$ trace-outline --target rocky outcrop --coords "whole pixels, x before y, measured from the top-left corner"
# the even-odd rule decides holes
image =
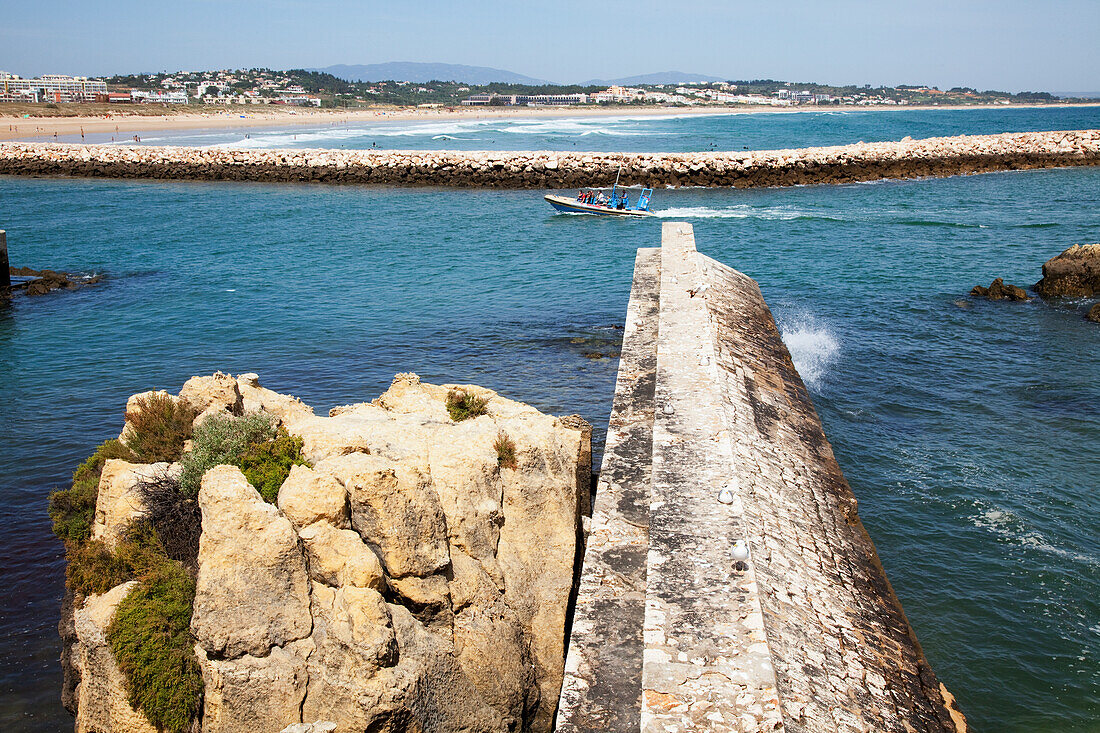
[[[1047,261],[1042,268],[1043,277],[1034,287],[1042,298],[1062,297],[1092,297],[1100,295],[1100,244],[1075,245]]]
[[[76,733],[126,732],[141,733],[158,733],[142,714],[131,707],[127,699],[123,676],[107,644],[106,633],[118,605],[135,586],[135,581],[117,586],[105,594],[85,599],[82,607],[75,610],[75,629],[77,640],[71,652],[72,660],[80,679],[76,689]]]
[[[566,616],[579,550],[579,530],[589,495],[590,427],[578,418],[554,418],[474,385],[423,385],[415,375],[399,375],[386,393],[372,402],[339,407],[320,417],[297,399],[262,388],[255,374],[190,379],[178,397],[204,414],[265,411],[302,442],[308,466],[294,466],[272,505],[265,501],[236,466],[217,466],[204,474],[197,499],[202,514],[191,630],[204,690],[203,733],[275,733],[283,730],[350,731],[550,731],[563,669]],[[130,583],[88,600],[76,613],[75,642],[70,650],[80,682],[76,696],[80,730],[145,731],[149,724],[130,708],[103,633]],[[99,488],[104,539],[143,511],[129,489],[143,472],[175,469],[179,465],[148,466],[108,460]],[[455,422],[446,411],[447,394],[456,387],[486,400],[486,414]],[[515,444],[515,461],[503,467],[494,444],[503,433]]]
[[[994,300],[1026,301],[1030,299],[1025,290],[1017,286],[1004,283],[1002,278],[996,278],[988,288],[981,286],[976,286],[971,290],[970,295],[978,297],[984,297]]]
[[[1100,164],[1100,129],[948,137],[798,149],[739,152],[643,153],[458,151],[317,150],[313,149],[267,150],[32,143],[0,143],[0,174],[31,175],[72,175],[97,177],[284,182],[314,181],[330,183],[545,189],[611,184],[622,163],[620,185],[669,186],[763,187],[952,175],[1005,170]]]
[[[9,267],[9,275],[19,279],[12,284],[10,290],[6,290],[0,287],[0,297],[5,297],[15,292],[21,292],[31,296],[43,295],[56,290],[75,290],[83,286],[98,284],[102,279],[102,275],[86,275],[55,271],[48,269],[39,271],[28,267]]]

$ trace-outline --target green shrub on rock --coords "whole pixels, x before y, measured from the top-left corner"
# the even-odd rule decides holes
[[[89,538],[93,521],[100,477],[106,460],[115,458],[131,461],[136,459],[129,449],[116,439],[105,441],[74,473],[70,489],[53,492],[49,499],[49,515],[53,523],[53,533],[66,542],[83,543]]]
[[[178,563],[166,559],[147,573],[119,605],[107,632],[107,641],[125,678],[128,697],[131,705],[142,712],[157,729],[170,733],[185,733],[201,715],[203,696],[203,679],[193,648],[194,641],[189,631],[196,583]]]
[[[294,465],[307,465],[301,454],[302,438],[290,436],[284,428],[280,427],[274,440],[265,442],[252,443],[241,457],[240,466],[245,476],[267,502],[274,504],[277,499],[279,490]]]
[[[274,418],[260,412],[237,417],[226,415],[213,415],[198,424],[192,437],[192,450],[182,458],[181,491],[188,496],[197,496],[202,477],[206,471],[218,465],[240,465],[240,461],[253,444],[272,441],[278,436]]]
[[[150,463],[179,460],[185,441],[191,438],[193,421],[198,414],[195,409],[182,400],[174,400],[164,394],[154,393],[137,399],[138,410],[125,414],[129,429],[125,436],[127,445],[141,463]]]
[[[449,415],[453,421],[457,422],[487,414],[487,400],[462,390],[455,389],[449,392],[446,399],[446,405]]]
[[[95,540],[77,543],[67,543],[66,554],[67,563],[66,574],[69,588],[83,596],[102,594],[120,584],[142,576],[167,561],[156,533],[148,523],[138,521],[127,530],[125,538],[112,553],[103,542]]]

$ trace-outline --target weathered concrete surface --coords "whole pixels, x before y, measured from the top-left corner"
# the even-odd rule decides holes
[[[661,253],[658,329],[628,333],[623,358],[637,364],[639,354],[656,354],[647,568],[642,576],[635,569],[638,544],[647,538],[614,509],[622,486],[601,481],[571,639],[558,721],[561,730],[864,731],[965,731],[965,721],[927,663],[858,516],[855,499],[836,462],[816,414],[755,281],[696,252],[690,225],[666,223]],[[602,475],[619,476],[623,460],[644,481],[639,455],[610,442],[616,434],[613,421]],[[654,287],[650,260],[640,254],[630,304],[652,301]],[[640,592],[646,597],[644,642],[639,653],[631,613]],[[634,399],[625,363],[621,368],[615,408]],[[623,673],[642,664],[642,680]]]
[[[1100,164],[1100,129],[949,137],[770,151],[618,154],[586,152],[431,151],[243,150],[201,148],[31,143],[0,143],[0,174],[88,176],[92,177],[330,183],[554,189],[611,184],[622,162],[621,185],[672,186],[760,187],[954,175],[994,171]]]
[[[640,725],[643,637],[653,436],[653,402],[655,382],[660,249],[641,249],[637,253],[634,280],[628,307],[615,394],[584,560],[584,570],[574,617],[556,728],[559,732],[590,730],[637,733]],[[586,643],[598,638],[599,644]]]

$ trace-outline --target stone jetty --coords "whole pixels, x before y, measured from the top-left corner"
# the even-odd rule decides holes
[[[340,184],[558,189],[611,184],[622,162],[621,184],[657,187],[703,186],[740,188],[835,183],[966,174],[996,171],[1100,164],[1100,129],[947,137],[784,150],[727,152],[653,153],[400,151],[392,150],[247,150],[117,145],[77,145],[50,143],[0,143],[0,174],[85,176],[89,177],[276,182],[318,182]]]
[[[752,731],[965,731],[967,722],[928,664],[857,513],[857,502],[836,461],[813,406],[755,281],[697,252],[690,224],[664,223],[662,248],[638,250],[615,395],[571,632],[556,729],[561,732]]]

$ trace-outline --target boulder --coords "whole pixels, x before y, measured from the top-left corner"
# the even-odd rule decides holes
[[[1025,290],[1016,286],[1004,283],[1002,278],[996,278],[988,288],[980,286],[976,286],[971,290],[970,295],[978,297],[985,297],[994,300],[1026,301],[1030,299]]]
[[[1060,297],[1092,297],[1100,295],[1100,244],[1076,244],[1047,261],[1042,268],[1043,277],[1034,287],[1042,298]]]
[[[299,533],[306,554],[311,580],[335,587],[344,586],[368,588],[382,593],[386,587],[382,566],[377,556],[355,531],[337,528],[324,521],[319,521],[303,529]]]
[[[1087,320],[1095,322],[1100,323],[1100,302],[1092,306],[1085,316]]]
[[[125,680],[110,650],[106,637],[107,629],[114,617],[117,607],[137,583],[132,581],[115,587],[103,595],[87,597],[83,606],[75,611],[75,626],[77,641],[72,657],[80,678],[76,693],[77,711],[75,729],[78,733],[98,733],[102,731],[124,731],[136,733],[156,733],[156,729],[141,713],[130,706],[125,690]]]
[[[343,485],[330,474],[316,471],[306,466],[298,465],[291,467],[289,475],[280,488],[277,500],[279,508],[298,529],[323,521],[335,527],[342,529],[350,527],[350,521],[346,490]]]
[[[308,677],[306,660],[314,645],[307,638],[284,647],[273,647],[266,656],[259,657],[246,654],[235,659],[210,659],[199,644],[195,650],[203,676],[204,693],[202,733],[254,733],[279,730],[288,724],[298,723],[301,718],[301,706],[306,693]]]
[[[199,545],[197,582],[191,628],[198,642],[208,655],[231,659],[247,654],[264,657],[271,649],[308,636],[313,628],[309,607],[309,584],[305,561],[292,525],[275,507],[264,501],[237,467],[217,466],[203,476],[198,498],[202,516],[202,531]]]
[[[190,404],[197,411],[196,424],[210,415],[224,413],[239,415],[244,412],[244,402],[236,381],[232,376],[219,372],[209,376],[194,377],[185,382],[178,397]]]
[[[145,510],[139,486],[142,482],[150,481],[162,476],[178,476],[181,470],[180,463],[135,464],[119,459],[108,459],[105,463],[101,474],[91,535],[93,539],[103,541],[110,550],[115,549],[132,521],[141,517]]]
[[[345,486],[349,501],[352,527],[369,543],[376,548],[388,575],[394,577],[430,575],[450,564],[445,519],[437,494],[432,490],[430,477],[416,467],[365,454],[356,453],[328,460],[318,465],[317,470],[331,473]]]

